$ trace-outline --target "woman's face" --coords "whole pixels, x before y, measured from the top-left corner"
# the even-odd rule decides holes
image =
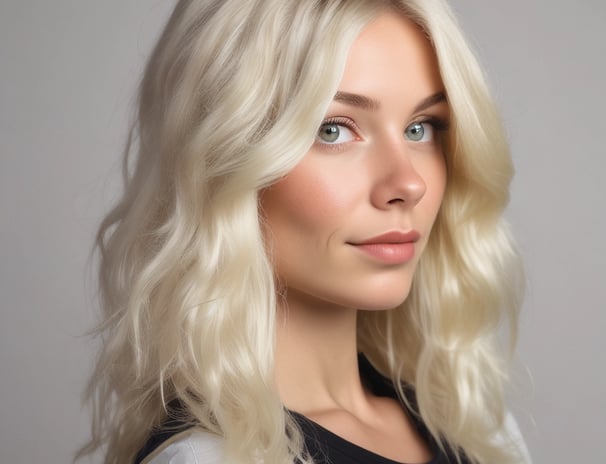
[[[268,243],[280,285],[286,288],[287,302],[378,310],[392,308],[403,302],[408,295],[416,266],[425,247],[442,199],[446,181],[446,169],[440,141],[441,132],[447,129],[449,111],[433,50],[421,30],[411,22],[394,13],[385,13],[368,25],[352,45],[338,91],[317,134],[315,143],[299,164],[284,178],[261,193],[261,203]]]

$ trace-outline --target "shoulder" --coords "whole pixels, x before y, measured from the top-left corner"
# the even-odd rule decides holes
[[[143,461],[143,464],[223,464],[223,439],[219,436],[198,428],[194,428],[180,433],[174,436]]]
[[[532,463],[530,455],[517,422],[513,415],[509,412],[507,412],[503,428],[496,438],[496,442],[505,446],[511,447],[518,456],[520,464],[530,464]]]

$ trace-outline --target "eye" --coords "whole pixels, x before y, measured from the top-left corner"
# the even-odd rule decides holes
[[[317,139],[320,143],[327,144],[340,144],[352,141],[357,138],[352,129],[341,123],[333,122],[326,122],[321,125],[317,134]]]
[[[428,142],[434,140],[434,129],[433,125],[429,122],[416,122],[408,126],[405,130],[405,134],[406,138],[412,141],[417,142]]]

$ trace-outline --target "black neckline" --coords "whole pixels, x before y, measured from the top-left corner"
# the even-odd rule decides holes
[[[290,411],[304,433],[309,453],[316,459],[320,459],[324,456],[326,461],[341,462],[334,457],[340,455],[353,463],[358,462],[368,464],[407,464],[402,462],[395,461],[371,451],[345,439],[305,416],[295,411]],[[358,357],[359,370],[365,386],[376,396],[393,398],[402,405],[403,409],[427,444],[432,454],[432,458],[424,464],[440,464],[447,461],[442,461],[443,454],[426,427],[420,419],[416,410],[416,397],[412,388],[404,387],[404,393],[412,411],[400,400],[392,382],[379,373],[362,353]]]

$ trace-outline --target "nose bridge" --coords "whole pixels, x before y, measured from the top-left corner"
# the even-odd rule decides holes
[[[427,186],[425,181],[415,165],[411,149],[404,138],[400,137],[386,137],[377,143],[372,157],[376,164],[375,169],[376,175],[374,187],[374,195],[377,206],[384,207],[398,203],[410,206],[416,205],[425,194]]]

